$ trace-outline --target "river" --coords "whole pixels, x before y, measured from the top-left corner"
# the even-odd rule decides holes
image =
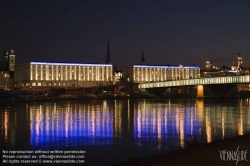
[[[7,105],[12,108],[3,107],[0,109],[1,145],[2,149],[7,150],[31,150],[36,151],[59,150],[63,151],[70,150],[80,150],[85,151],[84,157],[85,165],[111,165],[126,161],[130,158],[137,157],[145,157],[169,151],[187,146],[194,140],[198,142],[210,142],[215,140],[244,134],[250,132],[250,99],[215,100],[182,99],[152,100],[95,100],[73,101],[37,102],[12,102]],[[0,105],[6,105],[6,102],[1,102]]]

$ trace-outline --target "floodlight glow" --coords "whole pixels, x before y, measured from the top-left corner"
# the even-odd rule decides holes
[[[99,67],[103,66],[108,67],[112,67],[112,64],[84,64],[70,63],[57,63],[43,62],[30,62],[30,64],[43,65],[51,65],[66,66],[70,66],[68,65],[75,66],[101,66]]]
[[[146,68],[148,67],[153,68],[191,68],[198,69],[201,67],[197,66],[180,66],[182,67],[178,66],[157,66],[143,65],[133,65],[133,67],[137,67]]]
[[[228,70],[228,72],[237,73],[239,71],[235,70]]]

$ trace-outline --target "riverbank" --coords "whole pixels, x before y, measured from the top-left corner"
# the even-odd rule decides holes
[[[61,94],[56,98],[59,99],[159,99],[162,97],[151,94],[101,94],[97,95],[93,94]]]
[[[197,98],[197,95],[194,93],[172,93],[156,94],[147,92],[131,93],[125,92],[113,93],[109,92],[103,93],[80,93],[74,92],[68,93],[62,92],[46,93],[38,91],[0,91],[0,101],[6,101],[4,100],[15,101],[43,101],[64,100],[75,100],[96,99],[171,99],[176,98],[174,99],[181,98]],[[233,98],[248,98],[250,94],[246,94],[236,97],[230,97]],[[204,97],[204,99],[210,99],[214,97],[212,97]]]
[[[58,94],[54,95],[42,96],[26,98],[19,98],[10,96],[4,97],[3,95],[0,99],[0,101],[41,101],[46,101],[65,100],[88,100],[107,99],[113,100],[120,99],[162,99],[162,97],[156,95],[150,94],[98,94],[100,95],[93,94],[75,93],[68,93],[64,94]],[[186,97],[174,97],[177,98],[188,98]]]
[[[166,153],[145,158],[132,158],[127,162],[116,165],[117,166],[174,166],[196,166],[200,165],[205,166],[232,166],[239,165],[250,166],[250,134],[245,134],[247,135],[232,137],[233,138],[228,138],[224,140],[217,140],[211,143],[199,144],[198,145]],[[244,157],[244,161],[230,161],[224,161],[220,158],[220,154],[223,150],[232,151],[237,151],[237,147],[239,152],[246,153],[246,160]]]

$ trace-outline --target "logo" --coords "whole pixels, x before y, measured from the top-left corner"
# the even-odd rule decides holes
[[[248,150],[239,150],[239,145],[236,150],[221,150],[219,151],[220,155],[220,159],[224,161],[235,161],[237,166],[238,162],[243,161],[248,161],[247,158],[247,156]]]

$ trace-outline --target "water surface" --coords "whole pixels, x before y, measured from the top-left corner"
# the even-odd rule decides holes
[[[69,149],[86,151],[86,165],[110,165],[128,160],[131,157],[144,157],[172,150],[181,147],[187,146],[191,139],[196,139],[205,142],[210,142],[219,138],[224,138],[238,135],[242,135],[250,132],[250,106],[249,99],[237,99],[226,101],[189,99],[173,100],[97,100],[71,101],[20,103],[8,103],[12,108],[1,108],[0,116],[1,134],[1,145],[3,149],[40,150],[54,150],[58,149],[65,150]],[[0,102],[1,106],[7,103]]]

